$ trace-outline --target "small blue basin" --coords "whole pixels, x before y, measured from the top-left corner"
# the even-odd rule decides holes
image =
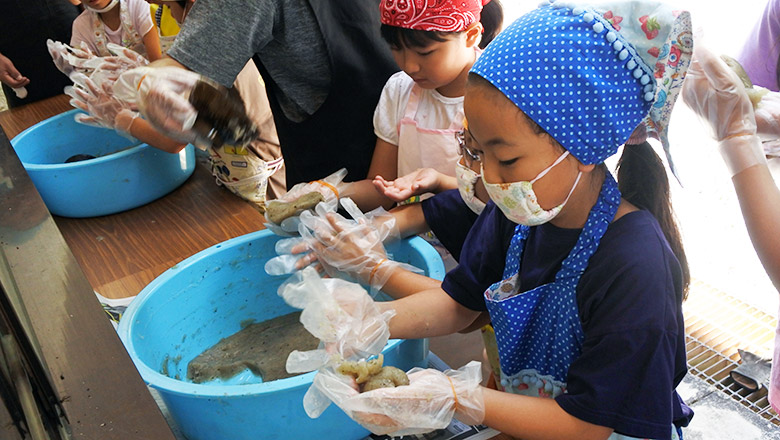
[[[49,118],[27,129],[12,139],[11,144],[51,214],[66,217],[93,217],[116,213],[138,207],[164,196],[182,184],[194,172],[195,162],[194,147],[189,145],[177,154],[166,153],[143,143],[123,137],[113,130],[76,123],[74,116],[80,111],[72,110]],[[78,154],[92,155],[95,159],[66,163],[67,159]]]
[[[241,385],[233,381],[216,381],[198,384],[186,380],[188,363],[196,356],[222,339],[240,330],[242,323],[263,321],[295,311],[278,296],[277,288],[287,277],[271,277],[264,272],[265,263],[275,255],[274,246],[279,237],[266,229],[229,240],[200,252],[166,271],[146,286],[125,312],[119,324],[119,335],[144,380],[157,390],[183,434],[190,440],[319,439],[358,440],[370,434],[333,404],[317,419],[308,418],[303,407],[303,397],[312,382],[314,372],[265,383],[256,377]],[[395,260],[409,263],[423,269],[428,276],[442,280],[444,268],[440,257],[434,248],[421,238],[416,237],[398,243],[388,249]],[[384,349],[385,363],[407,370],[415,366],[427,366],[428,340],[390,340]]]

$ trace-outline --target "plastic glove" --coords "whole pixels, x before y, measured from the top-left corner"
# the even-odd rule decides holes
[[[310,251],[307,239],[297,237],[280,240],[276,243],[275,249],[278,256],[270,259],[265,265],[265,269],[268,274],[274,276],[290,274],[318,261],[317,254]],[[368,225],[375,230],[384,245],[397,241],[401,238],[399,229],[394,216],[380,207],[364,214],[350,198],[345,198],[340,200],[341,205],[357,223]],[[321,216],[327,215],[326,207],[323,205],[318,207],[314,210]],[[318,272],[324,270],[321,265],[317,265]],[[279,227],[272,224],[272,227]]]
[[[49,52],[56,67],[63,73],[69,76],[74,72],[88,74],[92,72],[103,60],[91,51],[88,47],[86,43],[82,41],[79,48],[75,48],[61,42],[48,39],[46,43]]]
[[[459,369],[443,372],[433,369],[414,368],[408,372],[409,385],[392,388],[383,388],[360,393],[351,385],[349,378],[336,372],[333,368],[323,368],[314,378],[312,387],[318,393],[337,404],[346,414],[374,434],[396,436],[421,434],[446,427],[454,416],[464,423],[471,425],[480,424],[484,418],[484,404],[481,385],[481,364],[475,360]]]
[[[95,68],[89,75],[94,82],[99,85],[105,87],[113,93],[112,86],[124,72],[139,67],[145,66],[149,63],[147,59],[135,51],[113,43],[107,43],[107,49],[114,55],[106,57],[100,57],[99,62],[95,62]],[[112,89],[108,89],[109,85]]]
[[[340,196],[349,184],[342,181],[348,173],[345,167],[322,179],[296,184],[284,195],[278,199],[267,202],[265,215],[266,221],[265,226],[277,235],[286,236],[296,235],[298,231],[298,217],[303,210],[294,206],[297,200],[302,196],[315,192],[322,195],[324,205],[329,212],[337,209]],[[292,204],[290,211],[291,215],[278,215],[279,211]],[[283,221],[278,219],[284,217]]]
[[[115,129],[121,132],[129,134],[132,123],[138,114],[126,108],[107,91],[93,82],[90,78],[80,73],[76,72],[71,75],[74,85],[65,88],[65,93],[71,97],[70,104],[74,107],[86,111],[89,115],[77,114],[75,120],[83,124]]]
[[[385,245],[400,240],[400,231],[396,223],[396,218],[382,207],[377,208],[364,214],[351,198],[345,198],[340,200],[340,204],[353,219],[359,223],[369,225],[379,233],[380,238]]]
[[[720,58],[698,43],[694,52],[694,56],[683,85],[683,99],[712,129],[712,135],[719,143],[719,150],[732,176],[749,167],[766,162],[760,139],[757,135],[756,121],[752,105],[739,78]]]
[[[387,255],[382,241],[385,238],[382,233],[361,219],[357,220],[348,220],[339,214],[318,209],[313,213],[306,211],[300,215],[301,226],[299,230],[307,245],[329,276],[344,278],[370,286],[372,294],[378,292],[394,272],[399,269],[420,272],[416,267],[394,261]]]
[[[286,367],[289,373],[298,373],[312,371],[322,367],[328,363],[334,354],[344,359],[358,359],[380,353],[390,337],[388,322],[396,313],[391,310],[382,312],[361,286],[339,279],[322,279],[313,268],[307,268],[297,273],[279,287],[278,294],[291,306],[302,310],[300,321],[309,332],[323,343],[320,348],[306,352],[294,351],[289,355]]]
[[[757,125],[757,133],[763,141],[772,141],[780,139],[780,92],[770,92],[762,97],[755,110],[755,117]]]
[[[401,202],[406,200],[413,196],[437,191],[440,185],[440,181],[441,173],[431,168],[422,168],[391,181],[387,181],[381,176],[377,176],[373,181],[374,185],[380,193],[396,202]]]
[[[194,144],[204,149],[208,147],[218,148],[225,144],[240,146],[246,145],[258,136],[258,129],[246,112],[242,99],[234,89],[228,89],[199,74],[177,67],[155,67],[145,66],[128,70],[120,75],[113,88],[116,97],[131,106],[136,106],[149,122],[169,136],[180,141]]]

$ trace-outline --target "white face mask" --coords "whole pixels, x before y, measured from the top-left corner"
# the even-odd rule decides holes
[[[480,179],[481,175],[457,161],[456,165],[455,176],[457,181],[459,193],[464,201],[471,210],[478,215],[481,213],[485,206],[485,202],[481,201],[476,195],[475,189],[478,180]]]
[[[93,12],[100,13],[104,13],[109,11],[115,7],[119,2],[119,0],[111,0],[111,2],[105,7],[101,9],[98,9],[90,7],[85,4],[83,6],[87,9]]]
[[[546,174],[555,166],[564,160],[570,152],[566,151],[551,165],[540,173],[532,181],[522,181],[505,184],[494,184],[483,181],[489,196],[505,215],[508,219],[516,223],[528,226],[536,226],[550,221],[559,213],[570,197],[578,183],[582,173],[580,171],[565,201],[549,210],[544,210],[539,204],[532,185]]]

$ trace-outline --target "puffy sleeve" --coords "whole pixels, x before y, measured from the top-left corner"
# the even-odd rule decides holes
[[[129,11],[134,20],[134,24],[139,35],[142,37],[155,28],[155,25],[152,19],[151,11],[148,2],[136,0],[130,2],[128,5],[130,9]]]
[[[403,72],[397,72],[389,78],[383,89],[374,113],[374,130],[377,137],[393,145],[399,145],[399,125],[410,94],[413,82],[409,76]]]

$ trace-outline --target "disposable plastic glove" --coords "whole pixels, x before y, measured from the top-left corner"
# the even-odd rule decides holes
[[[267,202],[265,215],[266,221],[265,226],[277,235],[284,236],[298,235],[299,215],[304,211],[296,206],[296,201],[302,196],[312,193],[318,193],[322,196],[325,207],[328,211],[335,211],[338,206],[338,201],[342,193],[350,184],[343,181],[347,174],[347,168],[343,168],[322,179],[310,182],[297,183],[284,195],[278,199]],[[290,211],[282,214],[286,210]]]
[[[408,372],[409,385],[392,388],[382,388],[362,393],[357,392],[348,378],[329,367],[320,370],[313,380],[312,388],[320,395],[334,402],[349,416],[374,434],[396,436],[421,434],[446,427],[454,416],[464,423],[471,425],[480,424],[484,418],[484,404],[481,385],[481,363],[473,361],[459,369],[443,372],[433,369],[414,368]]]
[[[780,92],[770,92],[762,97],[755,110],[755,115],[757,126],[757,133],[763,141],[771,141],[780,139]]]
[[[379,207],[364,214],[351,198],[343,198],[339,202],[344,209],[357,223],[369,225],[378,232],[381,240],[386,245],[400,240],[400,232],[395,217],[383,208]]]
[[[177,67],[157,67],[145,66],[126,71],[120,75],[113,88],[116,97],[131,106],[136,106],[149,122],[165,134],[180,141],[194,144],[204,149],[211,147],[217,148],[225,144],[240,146],[246,145],[258,136],[258,129],[246,112],[243,101],[235,90],[226,88],[199,74]]]
[[[312,371],[322,367],[328,363],[334,355],[342,359],[359,359],[380,353],[389,339],[389,321],[395,314],[393,310],[381,311],[363,288],[357,284],[338,279],[322,279],[313,268],[306,268],[293,276],[279,287],[278,293],[291,307],[302,309],[300,321],[308,331],[322,342],[320,348],[305,352],[295,350],[289,355],[286,367],[289,373],[298,373]]]
[[[307,238],[297,237],[280,240],[276,243],[275,249],[278,256],[271,259],[265,264],[265,269],[268,274],[274,276],[290,274],[318,261],[318,255],[312,251],[308,243],[313,239],[308,233]],[[395,217],[380,207],[364,214],[350,198],[340,199],[340,204],[351,215],[355,225],[361,224],[369,226],[376,232],[384,245],[400,240],[400,231],[396,223]],[[329,207],[321,204],[316,207],[315,211],[321,218],[326,216],[327,212],[335,212]],[[319,270],[323,270],[321,266],[315,266]],[[296,226],[300,223],[296,217]],[[317,244],[316,239],[311,245]]]
[[[393,261],[387,254],[384,247],[382,234],[369,224],[353,220],[348,220],[336,213],[317,210],[315,213],[305,212],[300,215],[301,225],[300,232],[308,247],[329,276],[343,278],[361,283],[370,287],[372,294],[376,294],[380,290],[395,271],[400,269],[419,272],[421,271],[413,266]]]
[[[75,48],[61,42],[48,39],[46,43],[49,52],[56,67],[63,73],[69,76],[74,72],[89,74],[102,62],[102,59],[92,52],[88,47],[85,42],[82,41],[79,47]]]
[[[683,84],[683,99],[712,129],[712,135],[719,143],[719,150],[732,176],[749,167],[766,162],[760,139],[757,135],[756,122],[753,108],[742,83],[735,73],[717,56],[698,43],[685,80]]]
[[[90,79],[113,94],[113,86],[122,73],[135,68],[148,65],[148,60],[133,50],[124,47],[113,43],[107,43],[107,49],[114,55],[99,58],[99,62],[95,62],[96,66],[93,71],[89,74]]]
[[[124,107],[122,103],[114,98],[110,92],[94,83],[90,78],[75,71],[71,76],[74,86],[65,87],[65,93],[71,97],[70,104],[74,107],[86,111],[88,115],[78,113],[75,117],[76,121],[84,124],[114,129],[129,135],[131,125],[138,114]]]

